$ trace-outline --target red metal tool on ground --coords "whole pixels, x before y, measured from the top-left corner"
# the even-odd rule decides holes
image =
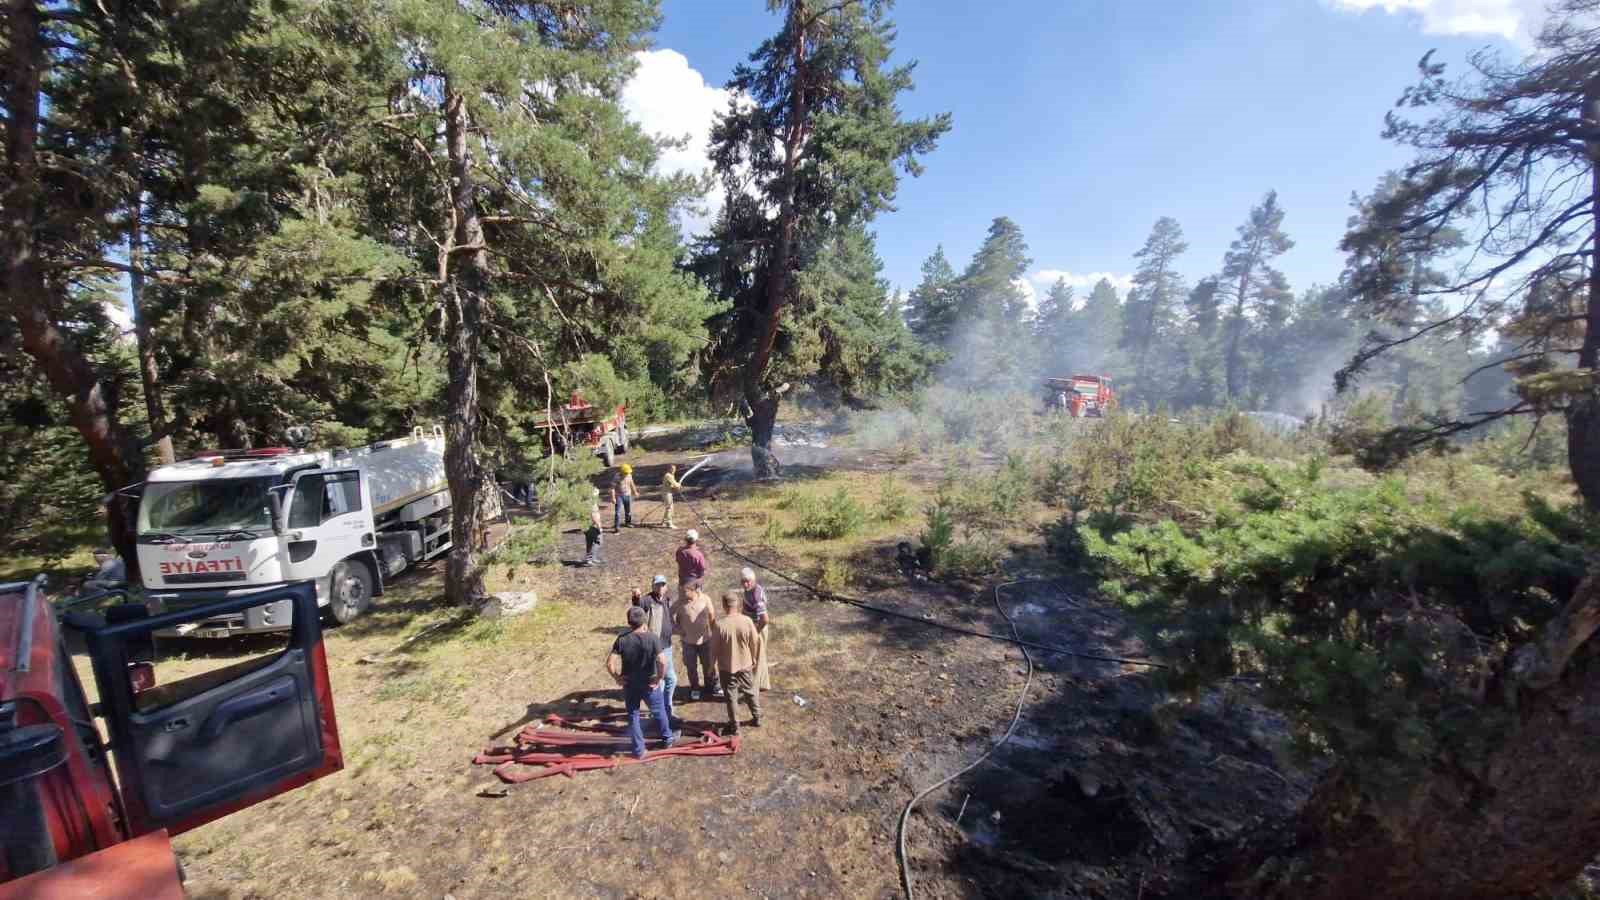
[[[557,715],[547,716],[544,722],[526,727],[515,737],[515,746],[487,748],[473,759],[474,764],[496,766],[495,773],[503,782],[515,784],[555,775],[571,776],[578,772],[613,768],[671,757],[726,756],[738,753],[739,736],[718,736],[711,723],[688,723],[684,731],[700,731],[699,739],[680,742],[669,748],[648,750],[643,758],[637,760],[628,752],[629,740],[625,724],[616,722],[627,714],[613,713],[578,722],[570,722]]]

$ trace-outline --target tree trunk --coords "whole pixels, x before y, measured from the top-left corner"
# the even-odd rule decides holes
[[[765,317],[755,351],[745,373],[744,394],[751,411],[746,421],[752,432],[752,461],[755,478],[776,476],[781,466],[770,447],[780,396],[764,389],[763,385],[792,283],[791,272],[798,215],[795,204],[796,190],[795,178],[799,160],[809,128],[807,94],[805,89],[806,35],[800,24],[805,11],[802,0],[791,0],[789,14],[795,32],[794,69],[792,76],[791,115],[784,137],[784,193],[778,215],[778,236],[767,272]]]
[[[5,26],[9,39],[5,49],[5,107],[9,119],[6,131],[3,219],[0,223],[0,307],[16,319],[24,349],[41,368],[55,393],[67,404],[71,420],[85,440],[91,462],[108,493],[143,479],[144,464],[116,417],[116,410],[89,359],[51,319],[48,311],[58,306],[45,281],[35,243],[34,217],[40,194],[37,154],[41,81],[45,62],[41,15],[35,0],[8,0],[5,5]],[[107,508],[109,538],[125,562],[131,580],[139,571],[132,526],[125,505],[112,501]]]
[[[755,478],[775,477],[781,474],[781,462],[770,449],[774,435],[776,418],[780,400],[776,394],[752,406],[750,415],[745,418],[752,435],[752,461]]]
[[[481,339],[482,299],[487,279],[488,262],[482,225],[476,206],[468,143],[469,122],[464,98],[447,80],[445,112],[453,217],[456,225],[448,255],[463,257],[451,267],[444,291],[446,308],[445,339],[447,352],[446,431],[445,463],[451,498],[452,547],[447,564],[446,595],[449,602],[460,605],[474,604],[487,595],[479,556],[484,546],[487,517],[483,467],[475,446],[479,427],[478,362]]]
[[[1242,363],[1240,359],[1240,346],[1245,325],[1244,312],[1244,297],[1243,292],[1247,286],[1247,279],[1241,279],[1240,294],[1231,317],[1228,349],[1226,357],[1226,366],[1225,377],[1228,401],[1234,401],[1242,392]]]
[[[1585,505],[1592,511],[1600,512],[1600,260],[1592,255],[1589,260],[1590,269],[1585,311],[1585,331],[1576,366],[1590,372],[1590,386],[1570,399],[1567,412],[1569,465]],[[1591,247],[1600,247],[1595,241],[1600,241],[1600,142],[1591,142],[1588,146],[1591,163]],[[1591,126],[1600,125],[1600,77],[1588,84],[1585,101],[1585,116]]]
[[[1396,898],[1470,900],[1524,896],[1571,881],[1600,851],[1600,717],[1593,708],[1600,691],[1600,655],[1587,641],[1600,617],[1600,571],[1591,570],[1546,638],[1537,643],[1539,659],[1560,667],[1548,689],[1536,690],[1541,673],[1514,665],[1508,677],[1525,687],[1506,695],[1513,724],[1483,759],[1468,765],[1443,760],[1407,793],[1379,798],[1362,795],[1349,778],[1335,776],[1323,784],[1301,812],[1293,829],[1274,829],[1198,880],[1206,886],[1181,889],[1172,895],[1313,900]],[[1559,659],[1561,649],[1576,650],[1575,655]]]
[[[159,376],[148,313],[143,304],[143,287],[142,194],[136,189],[132,202],[129,237],[130,301],[134,320],[141,381],[151,436],[161,435],[156,442],[160,462],[167,465],[176,461],[172,436],[162,433],[166,427],[166,418],[159,386]]]

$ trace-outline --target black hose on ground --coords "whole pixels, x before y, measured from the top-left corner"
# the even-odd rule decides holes
[[[995,751],[1010,740],[1018,726],[1034,674],[1034,664],[1027,645],[1020,641],[1020,634],[1013,619],[1000,602],[1000,588],[1025,582],[1027,579],[997,584],[994,589],[994,601],[996,608],[1006,620],[1026,660],[1026,678],[1013,716],[1004,735],[984,753],[970,764],[917,793],[906,804],[899,819],[897,848],[903,886],[908,900],[912,900],[914,892],[909,859],[906,848],[906,835],[909,818],[916,804],[929,794],[976,768],[990,758]]]

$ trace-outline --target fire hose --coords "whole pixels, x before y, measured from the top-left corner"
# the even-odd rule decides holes
[[[543,722],[527,726],[515,737],[513,746],[486,748],[473,759],[474,764],[495,766],[494,773],[503,783],[516,784],[557,775],[571,777],[576,773],[651,762],[673,757],[726,756],[739,752],[739,735],[721,736],[715,733],[715,726],[707,722],[697,739],[647,751],[641,759],[620,752],[629,744],[625,726],[605,720],[626,719],[627,713],[599,716],[600,722],[570,722],[555,714],[548,715]]]

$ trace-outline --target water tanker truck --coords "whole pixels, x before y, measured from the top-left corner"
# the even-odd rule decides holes
[[[443,431],[436,425],[430,430],[416,428],[410,436],[345,450],[304,451],[278,447],[239,451],[205,451],[190,459],[156,468],[144,483],[137,514],[137,544],[142,583],[152,611],[179,609],[302,583],[313,585],[318,603],[342,624],[362,615],[389,578],[450,550],[450,499],[445,476]],[[286,600],[187,624],[176,633],[193,637],[219,637],[288,629],[290,616]]]

